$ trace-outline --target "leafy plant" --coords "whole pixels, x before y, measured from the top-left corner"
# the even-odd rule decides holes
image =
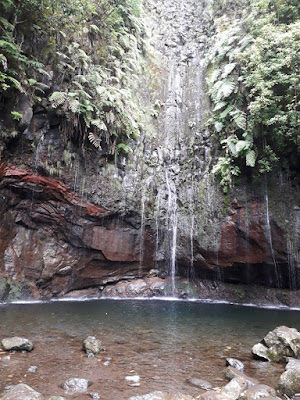
[[[299,99],[300,77],[300,8],[298,2],[291,0],[284,2],[277,0],[273,1],[251,0],[246,13],[238,20],[232,21],[230,26],[218,34],[215,44],[208,57],[209,75],[207,80],[209,92],[212,103],[212,115],[208,123],[222,149],[221,155],[213,171],[221,176],[221,182],[225,192],[234,183],[235,177],[243,171],[250,174],[250,168],[255,168],[258,173],[270,172],[279,159],[287,159],[291,152],[299,152],[299,118],[300,114]]]

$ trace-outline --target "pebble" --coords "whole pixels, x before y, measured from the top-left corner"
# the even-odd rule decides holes
[[[31,366],[28,368],[28,372],[32,372],[33,373],[37,372],[38,368],[37,366]]]
[[[125,379],[126,381],[134,383],[138,383],[140,380],[140,376],[138,375],[134,375],[132,376],[126,376]]]
[[[92,399],[95,400],[99,400],[101,397],[99,393],[94,392],[90,392],[89,394]]]

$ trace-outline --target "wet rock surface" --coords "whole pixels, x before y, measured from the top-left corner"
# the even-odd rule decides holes
[[[99,354],[100,352],[103,348],[101,345],[101,341],[95,337],[93,336],[88,336],[83,342],[83,348],[86,353],[88,357],[93,357]]]
[[[170,274],[171,263],[180,277],[193,276],[195,280],[209,280],[282,287],[296,289],[300,282],[297,266],[299,220],[294,191],[283,178],[278,186],[278,177],[274,177],[276,193],[263,184],[259,187],[251,186],[248,182],[229,197],[224,197],[210,172],[215,152],[210,136],[204,126],[207,103],[205,92],[205,55],[217,26],[204,2],[189,0],[185,2],[169,1],[150,1],[145,5],[144,16],[148,23],[148,33],[157,55],[148,68],[157,71],[149,82],[140,81],[144,97],[159,108],[157,117],[150,121],[144,131],[154,132],[153,136],[145,134],[134,145],[128,159],[117,157],[115,165],[95,154],[86,161],[79,154],[75,169],[62,168],[62,179],[49,178],[41,166],[47,159],[47,146],[56,143],[58,161],[66,148],[56,125],[50,128],[54,116],[45,116],[43,136],[33,153],[32,138],[41,134],[39,130],[28,133],[3,154],[1,165],[0,170],[0,207],[3,212],[0,218],[0,271],[5,278],[22,283],[17,294],[10,282],[0,285],[0,298],[4,300],[33,297],[58,297],[77,290],[92,288],[99,297],[106,286],[112,296],[123,296],[125,291],[144,296],[162,294],[164,284],[149,289],[142,280],[132,288],[123,288],[121,282],[145,278],[153,267],[158,267],[160,278]],[[41,119],[25,98],[23,123],[24,130],[30,120],[37,121]],[[236,296],[240,301],[248,300],[243,291],[236,290]],[[290,302],[283,292],[281,302]],[[157,87],[153,94],[147,83]],[[120,286],[113,289],[109,286],[119,282]]]
[[[231,366],[240,371],[243,371],[244,369],[244,364],[240,361],[236,359],[232,358],[226,358],[226,364],[227,366]]]
[[[261,343],[254,346],[252,350],[253,354],[259,357],[267,359],[269,361],[282,362],[286,362],[287,357],[293,357],[297,358],[300,353],[300,333],[294,328],[289,328],[285,326],[280,326],[275,329],[267,334]]]
[[[300,393],[300,360],[293,359],[289,359],[289,360],[286,366],[286,370],[281,376],[279,380],[279,389],[280,391],[288,396],[292,396],[296,394],[296,393]]]
[[[27,351],[29,352],[33,350],[33,343],[29,340],[25,338],[17,337],[13,337],[11,338],[6,338],[1,340],[1,343],[4,350],[9,351]]]

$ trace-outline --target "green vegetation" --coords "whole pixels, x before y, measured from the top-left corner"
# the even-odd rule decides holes
[[[241,174],[260,174],[271,171],[277,163],[291,167],[295,167],[290,159],[299,157],[300,149],[300,97],[300,3],[296,0],[240,0],[240,8],[244,7],[245,11],[234,21],[223,16],[219,23],[220,28],[215,45],[208,57],[209,69],[208,85],[212,106],[212,114],[208,124],[222,148],[220,157],[213,171],[220,176],[225,193],[233,185],[235,178]],[[220,9],[220,4],[215,3],[216,11]]]
[[[141,0],[135,0],[54,0],[0,0],[0,28],[1,32],[0,49],[0,96],[3,104],[19,91],[27,95],[35,106],[48,101],[48,108],[52,107],[61,117],[61,132],[80,147],[89,142],[107,154],[113,154],[117,151],[128,152],[130,148],[126,142],[130,139],[136,139],[140,130],[138,109],[134,98],[133,75],[140,72],[144,47],[144,28],[139,17],[141,12]],[[22,118],[20,113],[12,110],[11,117],[16,121]]]

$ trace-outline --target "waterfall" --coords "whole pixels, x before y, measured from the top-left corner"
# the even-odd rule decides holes
[[[140,229],[139,246],[140,247],[139,254],[139,277],[141,277],[142,267],[143,269],[144,253],[145,231],[145,203],[146,197],[145,188],[144,186],[142,190],[141,205],[141,225]]]
[[[269,202],[268,193],[267,180],[265,180],[265,196],[266,216],[266,222],[267,238],[273,262],[275,274],[276,281],[276,285],[279,289],[281,286],[281,281],[278,266],[276,260],[272,242],[272,235],[270,222],[269,209]]]
[[[171,281],[171,292],[173,296],[175,295],[176,283],[175,284],[176,272],[176,259],[177,237],[178,220],[177,209],[177,195],[175,183],[170,180],[169,175],[167,170],[166,172],[166,183],[168,196],[167,211],[167,238],[169,245],[169,269]]]

